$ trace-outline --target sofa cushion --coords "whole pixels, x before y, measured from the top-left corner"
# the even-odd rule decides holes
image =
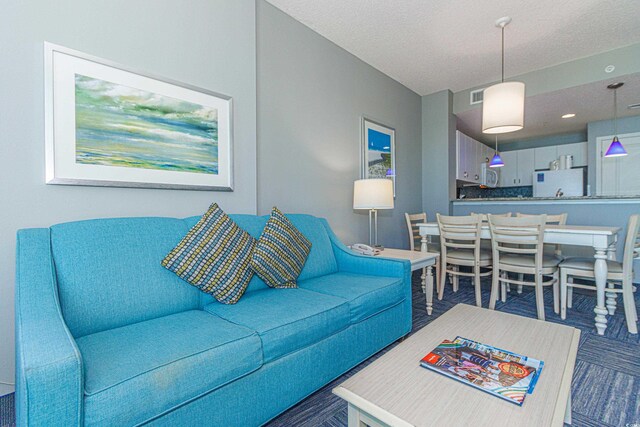
[[[189,230],[181,219],[163,218],[115,218],[83,221],[60,224],[51,227],[51,243],[61,308],[67,326],[75,338],[101,331],[197,308],[199,307],[199,291],[191,286],[186,286],[182,280],[160,265],[160,261]]]
[[[234,222],[214,203],[210,207],[200,220],[162,261],[162,265],[202,291],[211,294],[219,301],[226,304],[235,304],[244,293],[253,274],[250,266],[251,256],[256,240]]]
[[[316,292],[339,297],[349,301],[351,322],[357,323],[396,305],[404,300],[405,291],[402,278],[362,275],[343,272],[339,272],[299,282],[299,287]]]
[[[251,267],[257,275],[261,277],[266,284],[275,288],[295,288],[297,278],[302,270],[311,248],[311,244],[308,239],[297,230],[284,214],[274,207],[270,217],[253,251],[251,262]]]
[[[259,368],[262,364],[261,343],[255,332],[239,325],[235,325],[201,310],[192,310],[82,337],[77,342],[83,360],[85,376],[85,422],[89,425],[99,424],[110,425],[132,425],[159,414],[186,401],[223,385]]]
[[[312,244],[311,250],[303,269],[298,278],[301,281],[310,278],[317,277],[336,272],[338,271],[337,262],[334,255],[332,244],[326,229],[324,220],[310,215],[298,214],[286,214],[287,217],[293,224]]]
[[[204,309],[231,322],[257,331],[262,341],[264,362],[268,362],[317,342],[324,338],[348,327],[350,323],[349,303],[341,298],[297,288],[283,289],[273,289],[269,288],[246,294],[236,305],[230,306],[214,303],[207,305]]]

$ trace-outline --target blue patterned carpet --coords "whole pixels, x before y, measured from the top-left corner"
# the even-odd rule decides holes
[[[628,334],[624,317],[621,297],[618,298],[618,308],[614,316],[608,316],[608,327],[604,336],[598,336],[594,326],[594,316],[595,294],[574,291],[573,308],[567,310],[567,318],[564,322],[553,311],[551,289],[545,291],[545,314],[548,321],[567,324],[579,328],[582,332],[572,386],[573,427],[607,427],[611,426],[630,427],[640,426],[640,336]],[[301,426],[342,427],[347,426],[347,406],[345,402],[332,394],[330,390],[357,372],[390,349],[393,345],[348,372],[270,422],[269,427]],[[420,289],[419,273],[413,272],[413,331],[417,331],[458,303],[476,304],[473,287],[468,279],[462,279],[458,293],[452,293],[451,286],[447,285],[443,300],[434,302],[433,316],[426,316],[424,295]],[[520,295],[513,291],[509,293],[506,303],[497,302],[497,310],[534,318],[536,317],[534,288],[525,288]],[[483,283],[483,306],[488,306],[490,282]],[[640,298],[636,295],[637,306]]]
[[[615,315],[608,317],[608,327],[604,336],[598,336],[593,326],[595,295],[588,293],[579,293],[575,290],[573,308],[569,310],[565,323],[579,328],[582,332],[572,386],[573,398],[573,427],[607,427],[611,426],[630,427],[640,425],[640,336],[628,334],[624,318],[621,298],[618,299],[618,309]],[[334,427],[347,425],[347,404],[332,394],[331,389],[390,349],[392,345],[337,379],[270,422],[269,427],[313,426]],[[426,316],[424,295],[420,290],[419,274],[413,273],[413,331],[418,330],[458,303],[476,304],[473,289],[468,280],[462,279],[459,292],[453,293],[448,284],[443,301],[434,301],[434,312],[432,316]],[[511,291],[505,304],[498,302],[496,309],[529,317],[536,317],[535,298],[531,288],[526,288],[521,295]],[[15,422],[13,410],[13,395],[0,397],[0,427],[13,426]],[[545,295],[547,320],[562,323],[558,315],[553,313],[551,292],[547,290]],[[489,282],[483,284],[483,305],[487,306],[489,297]],[[636,304],[640,298],[636,294]]]

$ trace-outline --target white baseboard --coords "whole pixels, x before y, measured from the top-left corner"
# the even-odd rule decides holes
[[[0,397],[1,397],[5,395],[13,393],[15,390],[15,386],[11,384],[1,383],[0,384]]]

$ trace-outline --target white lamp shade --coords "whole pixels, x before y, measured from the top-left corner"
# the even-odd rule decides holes
[[[482,124],[482,133],[495,134],[513,132],[524,128],[524,114],[525,84],[521,82],[503,82],[485,89],[483,93]]]
[[[393,182],[389,179],[365,179],[354,181],[354,186],[353,209],[394,209]]]

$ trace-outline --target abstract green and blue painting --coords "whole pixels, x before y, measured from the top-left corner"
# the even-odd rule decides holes
[[[87,76],[75,74],[76,163],[85,164],[211,174],[218,174],[218,109]]]

